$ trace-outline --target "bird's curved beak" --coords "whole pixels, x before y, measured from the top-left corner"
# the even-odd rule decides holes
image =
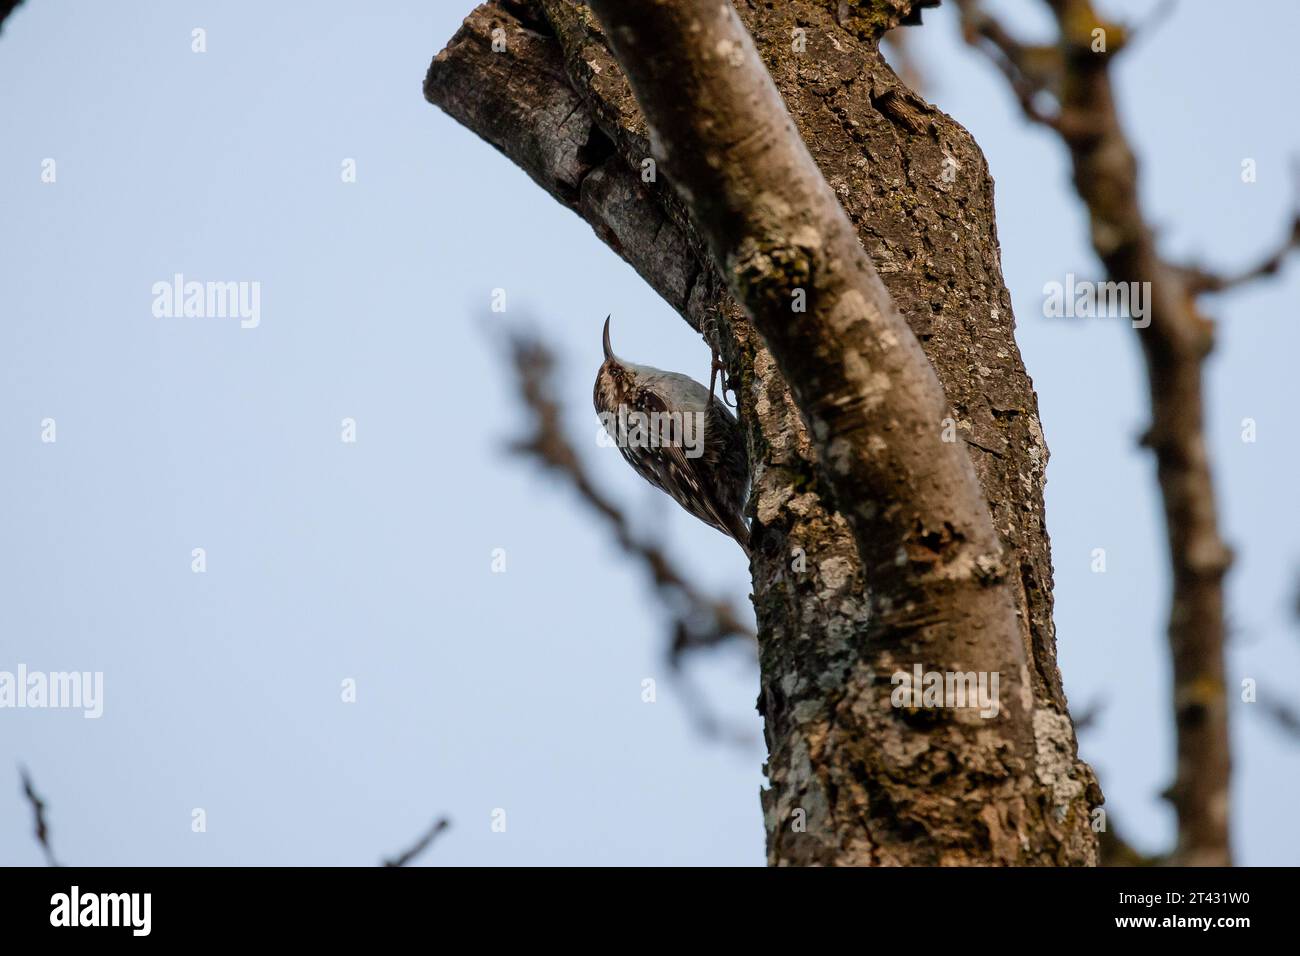
[[[610,323],[611,315],[607,315],[604,325],[603,334],[603,349],[606,360],[613,359],[613,353],[610,338]]]

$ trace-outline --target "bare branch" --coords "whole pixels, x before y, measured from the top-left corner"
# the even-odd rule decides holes
[[[0,28],[10,14],[22,3],[22,0],[0,0]]]
[[[1300,712],[1285,702],[1285,696],[1271,691],[1267,692],[1261,689],[1256,700],[1256,705],[1273,724],[1293,741],[1300,741]]]
[[[1154,234],[1139,198],[1135,153],[1120,122],[1109,70],[1115,52],[1124,45],[1125,30],[1099,18],[1089,0],[1045,0],[1057,20],[1061,75],[1057,87],[1060,110],[1055,128],[1070,151],[1076,188],[1090,212],[1092,242],[1110,281],[1150,283],[1148,326],[1137,330],[1147,366],[1153,421],[1142,442],[1156,454],[1174,588],[1167,632],[1174,668],[1174,710],[1178,742],[1177,778],[1167,792],[1179,816],[1178,848],[1170,859],[1181,864],[1230,864],[1228,808],[1230,761],[1224,659],[1226,630],[1223,580],[1233,555],[1221,536],[1204,432],[1203,362],[1212,345],[1213,326],[1197,309],[1195,295],[1217,281],[1168,262],[1157,251]],[[978,7],[977,0],[960,0],[966,30],[985,38],[1013,63],[1024,55]],[[1110,51],[1096,50],[1094,30],[1100,27],[1111,40]],[[1272,258],[1249,275],[1275,268]]]
[[[1081,734],[1093,728],[1099,721],[1106,708],[1107,703],[1104,697],[1099,697],[1093,699],[1081,709],[1075,711],[1072,716],[1076,732]]]
[[[450,827],[450,820],[444,817],[438,819],[412,846],[394,858],[384,861],[382,865],[386,867],[403,867],[412,862],[416,857],[427,849],[437,836]]]
[[[59,866],[54,855],[49,836],[49,831],[46,815],[46,804],[36,793],[30,777],[25,767],[20,766],[19,771],[23,789],[23,793],[33,810],[34,818],[34,834],[43,851],[48,865],[52,867]]]
[[[1235,274],[1228,275],[1212,272],[1205,268],[1194,266],[1181,268],[1187,279],[1189,290],[1192,294],[1207,293],[1219,293],[1234,290],[1255,280],[1277,274],[1291,253],[1300,248],[1300,213],[1292,221],[1289,233],[1273,252],[1255,265]]]
[[[1051,58],[1059,71],[1060,53],[1051,47],[1028,47],[1019,42],[1002,24],[998,19],[984,9],[978,0],[957,0],[961,21],[963,36],[967,43],[985,52],[1006,78],[1026,118],[1034,122],[1054,129],[1059,128],[1060,118],[1043,110],[1037,101],[1042,94],[1056,95],[1044,71],[1031,69],[1031,60],[1037,59],[1040,64]]]
[[[1122,50],[1128,51],[1140,40],[1144,40],[1157,32],[1159,27],[1168,21],[1177,7],[1177,0],[1164,0],[1139,24],[1125,27],[1120,45],[1112,49],[1112,53]]]

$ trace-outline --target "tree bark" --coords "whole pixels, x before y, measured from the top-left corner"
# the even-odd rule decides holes
[[[809,295],[810,325],[758,317],[782,363],[728,293],[701,236],[718,230],[702,217],[699,231],[661,175],[646,183],[643,161],[652,156],[645,121],[599,26],[584,6],[568,1],[490,3],[476,9],[429,70],[425,96],[508,154],[557,199],[576,211],[724,356],[733,374],[756,468],[751,499],[758,548],[753,565],[770,788],[763,794],[770,862],[777,864],[1095,864],[1090,812],[1101,799],[1090,770],[1079,759],[1055,660],[1049,545],[1041,518],[1046,455],[1032,388],[1015,346],[1009,298],[1001,278],[987,166],[969,134],[902,85],[877,53],[878,36],[910,11],[905,0],[847,5],[809,0],[739,11],[797,126],[910,331],[880,315],[838,327]],[[889,509],[929,499],[930,487],[902,489],[890,479],[925,479],[928,467],[889,445],[904,434],[937,444],[944,410],[926,390],[877,461],[864,453],[871,430],[849,428],[843,436],[858,484],[817,463],[814,444],[829,448],[842,423],[871,409],[818,408],[811,396],[841,394],[858,401],[870,394],[827,337],[842,332],[856,351],[894,375],[888,350],[918,340],[952,409],[956,435],[980,485],[983,504],[946,528],[940,507],[925,510],[920,530]],[[891,674],[915,663],[929,670],[1002,670],[1002,717],[986,722],[959,711],[890,707]],[[969,593],[1002,601],[991,613],[975,604],[927,604],[908,588],[941,570],[946,551],[1002,552],[1005,571],[989,568],[992,585]],[[797,248],[780,271],[822,281],[828,262]],[[811,441],[782,370],[828,432]],[[865,576],[847,515],[859,529],[883,528],[896,539],[858,535],[873,570]],[[773,248],[735,260],[770,264]],[[882,603],[890,594],[914,601],[914,608]],[[796,235],[774,235],[778,245],[799,247]],[[962,629],[973,616],[997,626]],[[925,613],[942,607],[957,616],[946,620]],[[814,343],[813,355],[796,354],[803,342]],[[906,541],[902,565],[888,563]],[[894,345],[872,337],[892,332]]]

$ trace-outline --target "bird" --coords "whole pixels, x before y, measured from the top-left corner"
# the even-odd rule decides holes
[[[593,398],[598,417],[626,461],[648,482],[668,494],[689,513],[737,541],[750,558],[750,531],[743,514],[751,476],[746,441],[736,418],[711,390],[686,375],[625,361],[614,354],[610,337],[610,316],[606,316],[602,342],[604,359],[596,378]]]

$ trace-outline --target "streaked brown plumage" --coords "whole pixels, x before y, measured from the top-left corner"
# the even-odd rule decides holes
[[[600,367],[594,389],[594,405],[606,429],[623,456],[642,477],[677,501],[685,510],[716,529],[733,537],[749,555],[749,531],[742,513],[750,478],[746,445],[739,424],[726,405],[701,384],[684,375],[624,361],[614,354],[610,343],[610,320],[607,316],[603,336],[604,362]]]

